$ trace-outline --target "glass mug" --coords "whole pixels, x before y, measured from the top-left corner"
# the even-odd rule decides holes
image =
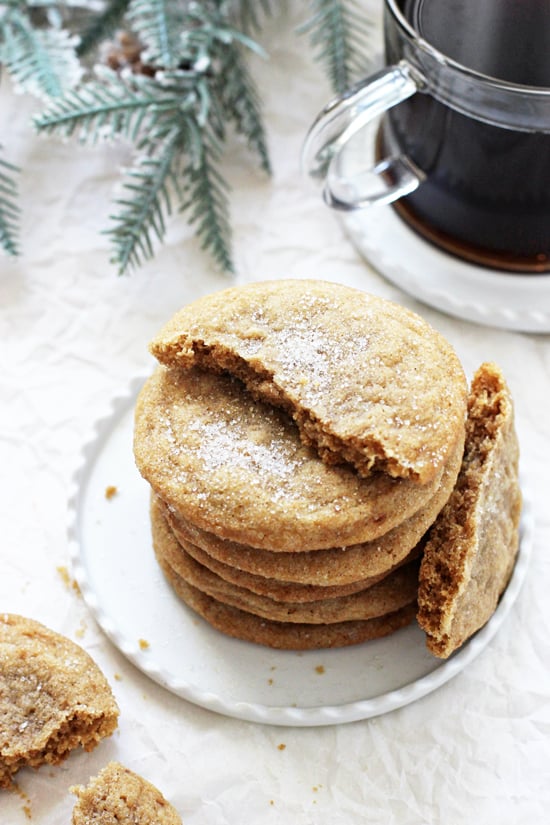
[[[329,206],[347,212],[380,203],[392,203],[400,216],[420,235],[456,256],[478,264],[516,273],[550,272],[550,1],[540,0],[384,0],[385,67],[325,106],[305,138],[302,163],[311,176],[324,178],[324,199]],[[376,139],[376,162],[368,175],[346,178],[343,162],[353,138],[382,116]],[[376,187],[358,187],[359,180],[376,180]]]

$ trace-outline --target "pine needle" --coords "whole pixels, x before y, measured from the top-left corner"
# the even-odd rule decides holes
[[[18,228],[19,210],[16,204],[17,192],[17,188],[13,174],[19,171],[16,167],[8,163],[4,159],[0,158],[0,245],[8,256],[16,257],[19,253],[17,237],[18,233]]]
[[[128,172],[124,188],[128,196],[119,198],[114,203],[121,208],[118,214],[110,216],[115,226],[106,233],[112,238],[115,254],[112,262],[118,265],[119,274],[123,274],[128,270],[138,266],[145,260],[152,258],[154,254],[154,240],[163,241],[166,232],[165,217],[171,213],[170,183],[174,181],[174,167],[181,137],[179,130],[175,129],[160,143],[151,148],[151,155],[143,154]]]
[[[359,9],[354,0],[310,0],[312,8],[312,17],[298,29],[300,34],[308,34],[317,59],[323,66],[334,92],[340,94],[350,87],[353,83],[367,68],[370,49],[371,23],[365,16],[364,10]]]
[[[38,97],[47,98],[59,97],[76,84],[83,74],[75,52],[76,39],[65,29],[35,27],[29,16],[22,9],[11,5],[0,17],[0,63],[4,64],[16,86],[22,90]]]
[[[130,0],[128,18],[130,25],[145,47],[143,56],[146,61],[165,70],[177,69],[181,59],[180,36],[184,14],[182,10],[182,4],[173,2],[173,0]]]
[[[131,141],[138,141],[141,134],[154,127],[157,121],[167,112],[177,111],[182,103],[182,90],[166,90],[153,79],[142,76],[126,81],[114,72],[104,69],[96,80],[87,82],[80,89],[69,92],[65,97],[52,101],[41,114],[33,118],[37,131],[67,137],[77,134],[82,142],[91,143],[110,137],[123,137]]]
[[[194,226],[201,243],[202,248],[209,251],[213,258],[224,272],[231,273],[235,271],[231,248],[231,231],[229,218],[228,187],[218,169],[218,164],[222,153],[221,146],[212,129],[201,127],[190,119],[188,126],[188,142],[190,162],[182,169],[183,196],[180,202],[180,211],[188,214],[189,223]]]

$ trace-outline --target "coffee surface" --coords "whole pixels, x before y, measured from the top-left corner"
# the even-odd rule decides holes
[[[481,73],[517,84],[550,87],[550,53],[548,49],[548,32],[550,28],[550,4],[544,0],[465,0],[402,0],[400,6],[406,18],[420,35],[440,52],[467,67]]]

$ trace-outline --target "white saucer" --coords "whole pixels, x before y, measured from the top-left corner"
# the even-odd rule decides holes
[[[485,325],[511,330],[535,333],[550,333],[550,274],[520,275],[490,270],[453,257],[424,240],[401,220],[391,206],[381,205],[360,212],[348,213],[342,219],[346,231],[357,249],[383,277],[424,303],[457,317]]]
[[[513,576],[496,612],[486,626],[446,662],[435,658],[426,649],[423,632],[415,624],[383,639],[343,649],[300,652],[278,651],[230,638],[215,630],[180,602],[164,579],[152,552],[149,521],[149,488],[135,469],[132,447],[134,401],[144,379],[134,380],[126,395],[113,401],[106,417],[97,423],[74,477],[70,500],[69,539],[73,572],[85,600],[104,632],[128,659],[153,680],[192,703],[232,717],[276,725],[298,726],[331,725],[372,717],[406,705],[438,688],[457,674],[486,647],[502,623],[517,596],[525,575],[532,544],[532,519],[529,504],[525,504],[520,552]],[[105,494],[109,486],[117,489],[112,498]]]

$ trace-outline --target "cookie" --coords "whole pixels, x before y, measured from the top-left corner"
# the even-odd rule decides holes
[[[201,529],[178,516],[163,501],[163,511],[180,543],[192,554],[195,545],[213,559],[234,569],[273,580],[320,586],[340,586],[383,576],[405,560],[420,541],[450,496],[462,461],[463,447],[461,442],[446,467],[438,490],[423,508],[382,536],[370,542],[355,545],[292,553],[276,552],[255,548],[236,542],[222,539],[207,531]]]
[[[236,286],[197,300],[177,313],[152,341],[150,350],[162,364],[184,368],[196,366],[232,374],[242,380],[255,397],[287,411],[295,419],[305,444],[312,445],[328,463],[350,462],[362,476],[375,471],[425,484],[434,483],[451,454],[464,425],[467,385],[462,366],[450,343],[423,319],[397,304],[340,284],[307,280],[285,280]]]
[[[446,658],[487,622],[493,613],[510,577],[519,545],[519,524],[521,508],[521,495],[518,479],[518,444],[514,423],[514,412],[511,396],[501,371],[495,364],[484,363],[473,378],[469,399],[464,459],[455,489],[430,532],[420,570],[418,622],[427,634],[427,647],[437,656]]]
[[[277,601],[310,602],[325,598],[332,598],[351,594],[367,588],[384,578],[390,571],[371,577],[341,585],[335,584],[304,584],[267,577],[244,571],[219,561],[196,545],[175,534],[174,530],[170,528],[180,547],[197,562],[210,570],[226,581],[246,588],[254,593],[267,596]],[[421,547],[413,549],[406,558],[392,569],[420,557]],[[158,498],[155,498],[156,503],[163,513],[165,518],[169,520]]]
[[[0,788],[10,787],[13,783],[12,778],[21,767],[37,768],[44,764],[57,764],[66,759],[71,751],[79,747],[90,752],[103,738],[112,734],[117,727],[119,711],[107,680],[91,657],[77,644],[31,619],[11,614],[0,614]]]
[[[70,789],[77,797],[77,801],[73,809],[71,825],[182,825],[182,821],[176,810],[155,786],[119,763],[112,761],[95,777],[91,778],[87,786],[75,786]]]
[[[372,619],[395,611],[415,601],[418,581],[418,564],[414,562],[397,570],[370,587],[353,594],[329,598],[324,598],[311,602],[283,602],[253,592],[244,587],[230,583],[196,561],[184,551],[175,538],[159,508],[153,505],[151,522],[154,552],[163,569],[167,564],[175,574],[189,584],[218,601],[264,618],[277,621],[297,623],[324,624],[361,619]]]
[[[238,639],[277,649],[298,650],[307,650],[348,646],[383,637],[395,632],[413,621],[416,613],[416,601],[388,615],[366,620],[346,621],[327,624],[316,624],[294,623],[269,620],[216,600],[189,584],[172,569],[164,560],[160,559],[160,566],[165,576],[180,599],[218,631]]]
[[[418,512],[438,492],[447,464],[442,465],[435,479],[424,485],[378,472],[362,479],[349,465],[326,465],[312,448],[304,445],[292,420],[283,412],[252,398],[237,379],[196,369],[182,370],[160,367],[144,384],[137,400],[135,412],[134,451],[137,467],[156,493],[179,517],[218,537],[269,551],[297,552],[357,544],[376,539]],[[449,456],[454,456],[462,445],[463,429],[454,441]]]

